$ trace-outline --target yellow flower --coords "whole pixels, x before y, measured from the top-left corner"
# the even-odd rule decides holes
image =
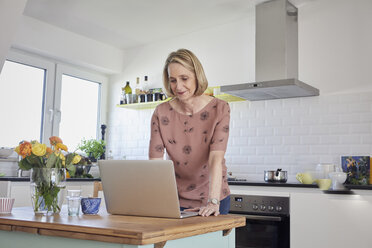
[[[15,152],[18,154],[20,154],[20,145],[19,145],[15,148]]]
[[[57,143],[55,147],[56,147],[57,150],[63,150],[67,152],[68,150],[67,146],[61,143]]]
[[[60,158],[62,162],[62,165],[65,166],[65,156],[60,152],[55,152],[56,156]]]
[[[35,143],[32,146],[32,153],[36,155],[37,156],[44,156],[46,153],[47,146],[45,144]]]
[[[81,156],[79,155],[75,155],[72,161],[72,164],[76,164],[80,162],[81,158]]]

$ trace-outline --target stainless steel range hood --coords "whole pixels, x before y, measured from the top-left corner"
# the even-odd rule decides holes
[[[239,84],[233,85],[221,86],[221,91],[233,95],[252,101],[297,97],[314,96],[319,96],[319,90],[298,80],[298,36],[297,13],[297,8],[286,0],[273,0],[256,5],[256,9],[256,73],[255,78],[257,82]]]

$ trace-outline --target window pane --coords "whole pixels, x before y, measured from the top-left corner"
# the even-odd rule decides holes
[[[59,132],[59,136],[68,147],[71,152],[76,149],[82,138],[88,139],[97,138],[98,116],[99,97],[100,85],[101,84],[66,75],[62,75],[61,109],[61,120]]]
[[[43,95],[45,75],[45,71],[46,70],[14,62],[6,61],[0,75],[0,111],[1,115],[0,134],[0,146],[4,146],[15,147],[22,140],[41,140],[41,135],[43,111]]]

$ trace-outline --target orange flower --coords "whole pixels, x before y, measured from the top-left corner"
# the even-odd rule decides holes
[[[59,150],[63,150],[67,152],[68,150],[67,146],[61,143],[57,143],[55,146],[56,149]]]
[[[53,150],[49,147],[46,148],[46,152],[49,156],[49,154],[53,153]]]
[[[19,152],[18,154],[22,156],[24,159],[27,156],[31,155],[32,147],[31,143],[26,141],[23,142],[23,143],[19,145]],[[16,150],[18,150],[17,148]]]
[[[56,136],[52,136],[48,139],[50,140],[50,144],[53,146],[57,145],[59,143],[63,143],[61,139],[62,138],[60,138]]]

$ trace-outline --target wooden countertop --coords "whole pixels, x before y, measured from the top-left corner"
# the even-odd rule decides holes
[[[42,235],[63,237],[117,243],[138,245],[153,244],[161,244],[157,247],[162,247],[167,240],[172,240],[223,230],[227,230],[245,225],[245,217],[234,215],[223,215],[207,217],[198,216],[182,219],[175,219],[144,217],[112,215],[106,213],[105,209],[100,209],[99,215],[81,215],[77,217],[68,217],[65,205],[60,214],[52,216],[45,216],[35,215],[31,207],[13,208],[12,213],[8,215],[0,215],[0,230],[11,231],[22,231]]]

